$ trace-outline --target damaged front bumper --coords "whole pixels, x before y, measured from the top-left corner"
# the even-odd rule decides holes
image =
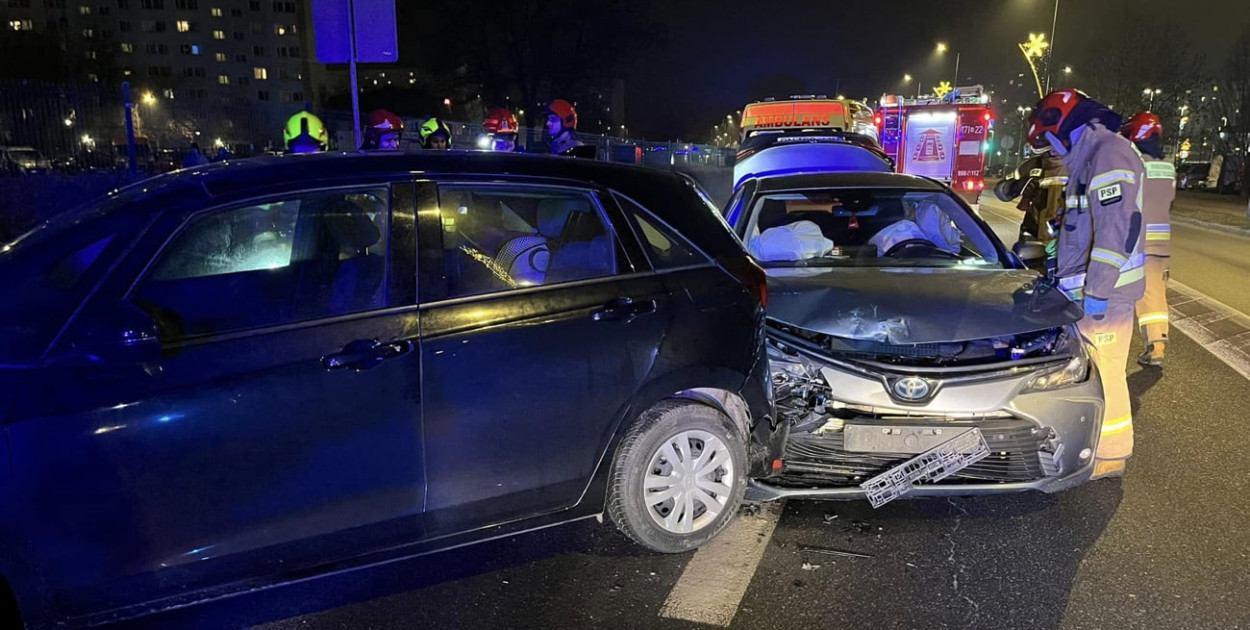
[[[1103,393],[1091,366],[1088,377],[1076,384],[1040,391],[1030,391],[1039,374],[1052,369],[1062,358],[1023,364],[989,365],[981,369],[921,370],[848,360],[826,354],[813,345],[774,330],[772,338],[778,416],[790,424],[781,459],[774,461],[769,474],[752,479],[746,498],[761,501],[791,498],[864,499],[860,484],[944,440],[946,436],[973,427],[979,428],[992,454],[938,483],[914,485],[908,496],[954,496],[1028,491],[1057,492],[1089,481],[1103,413]],[[921,403],[903,404],[889,389],[901,379],[913,378],[919,372],[935,391]],[[807,367],[809,379],[795,378],[793,366],[777,366],[791,360]]]

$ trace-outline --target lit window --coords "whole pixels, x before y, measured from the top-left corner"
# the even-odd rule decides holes
[[[80,15],[87,16],[92,15],[92,8],[89,6],[83,5],[79,7]]]
[[[82,29],[82,37],[88,39],[94,38],[94,29],[88,28]]]
[[[120,52],[129,54],[134,52],[133,43],[120,43]]]
[[[201,54],[201,50],[199,45],[192,45],[191,48],[191,54],[194,55],[199,55]]]
[[[287,31],[285,26],[281,25],[274,25],[274,31],[276,35],[285,35]]]
[[[222,8],[218,7],[213,7],[210,12],[212,17],[223,17],[223,12]]]
[[[215,54],[215,60],[218,62],[227,62],[227,54],[219,52]]]
[[[225,35],[224,31],[220,30],[213,30],[213,39],[218,40],[225,40]]]
[[[94,73],[88,73],[87,77],[89,81],[94,83],[98,83],[100,80],[98,75]]]
[[[267,69],[262,67],[254,67],[254,78],[257,80],[267,80],[268,76],[267,73]]]
[[[229,85],[231,81],[229,75],[219,75],[218,79],[218,83],[222,85]]]
[[[14,31],[29,31],[33,30],[33,21],[28,19],[23,20],[10,20],[8,23],[9,28]]]
[[[176,23],[176,30],[179,32],[190,32],[192,28],[190,22],[186,20],[177,20]]]

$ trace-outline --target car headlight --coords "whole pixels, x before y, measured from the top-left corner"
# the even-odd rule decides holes
[[[1034,375],[1025,386],[1021,393],[1053,390],[1085,382],[1090,375],[1089,357],[1074,326],[1065,328],[1056,344],[1055,354],[1070,353],[1071,356],[1067,362],[1050,367]]]

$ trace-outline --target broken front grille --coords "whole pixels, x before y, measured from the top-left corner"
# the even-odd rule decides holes
[[[887,427],[905,424],[910,427],[929,427],[946,430],[975,426],[980,429],[990,449],[990,455],[945,479],[940,485],[957,485],[961,483],[1026,482],[1046,476],[1041,450],[1051,435],[1048,429],[1040,428],[1030,421],[1014,418],[967,421],[908,419],[904,422],[879,420],[874,418],[845,419],[845,424],[867,425]],[[781,476],[768,480],[773,484],[800,486],[848,486],[857,485],[895,465],[914,457],[916,453],[867,453],[846,451],[844,432],[836,429],[807,432],[792,432],[787,440]]]

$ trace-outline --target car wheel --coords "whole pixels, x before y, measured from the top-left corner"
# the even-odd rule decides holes
[[[608,490],[607,515],[626,536],[649,549],[664,553],[678,553],[699,547],[720,533],[734,516],[742,502],[746,484],[746,451],[743,437],[730,418],[713,407],[693,402],[669,400],[662,402],[645,412],[623,438],[615,459]]]

